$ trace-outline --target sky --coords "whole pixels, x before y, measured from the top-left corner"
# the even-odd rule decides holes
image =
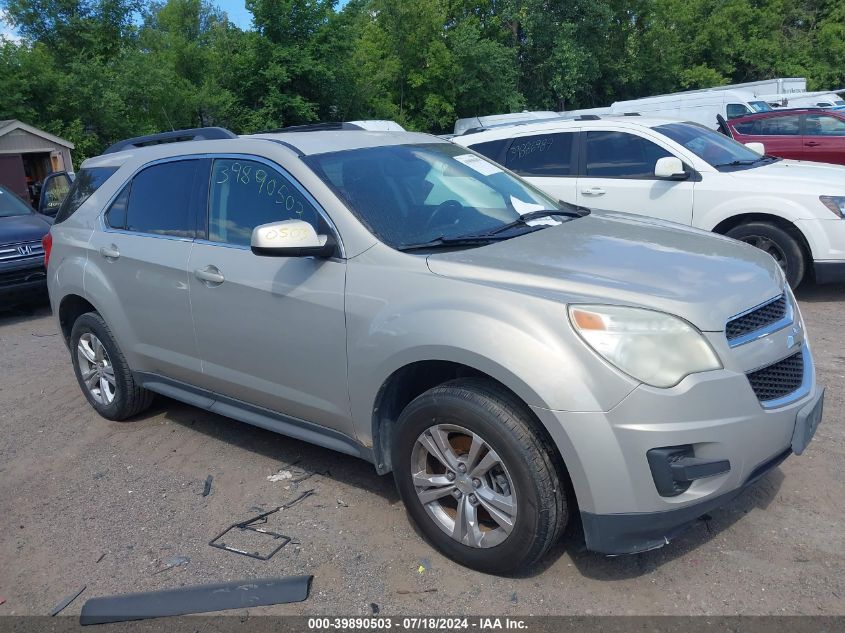
[[[229,20],[242,29],[250,28],[252,15],[245,8],[244,0],[216,0],[215,4],[228,14]]]

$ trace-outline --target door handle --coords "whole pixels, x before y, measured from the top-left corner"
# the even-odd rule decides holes
[[[107,247],[102,247],[99,249],[99,253],[108,260],[113,261],[120,257],[120,253],[115,244],[113,244]]]
[[[805,146],[810,147],[815,147],[821,145],[821,143],[820,142],[810,141],[805,143]]]
[[[194,273],[197,278],[210,286],[217,286],[221,284],[225,281],[225,278],[215,266],[209,265],[204,268],[195,270]]]
[[[585,195],[598,196],[604,195],[606,193],[604,189],[600,187],[593,187],[589,188],[581,189],[581,193]]]

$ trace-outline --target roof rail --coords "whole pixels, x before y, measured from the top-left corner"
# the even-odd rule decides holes
[[[602,118],[598,115],[594,114],[586,114],[582,115],[578,115],[573,119],[577,121],[594,120],[599,120]]]
[[[625,112],[624,111],[623,116],[640,116],[642,115],[638,112]]]
[[[223,127],[205,127],[180,130],[126,139],[113,144],[106,149],[102,154],[108,154],[130,149],[167,143],[200,140],[234,139],[238,136]]]

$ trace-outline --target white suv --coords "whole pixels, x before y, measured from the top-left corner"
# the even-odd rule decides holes
[[[590,116],[569,120],[565,119],[494,127],[468,133],[451,140],[488,156],[564,202],[600,209],[644,214],[723,234],[749,243],[772,254],[784,270],[791,285],[795,288],[812,268],[817,283],[845,280],[845,167],[816,163],[784,160],[762,155],[720,134],[693,123],[636,116],[606,117]]]

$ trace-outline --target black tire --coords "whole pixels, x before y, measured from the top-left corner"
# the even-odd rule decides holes
[[[405,408],[398,420],[391,448],[394,476],[398,490],[412,519],[428,539],[444,554],[460,564],[486,573],[509,574],[536,563],[558,539],[567,523],[568,513],[563,468],[556,466],[556,454],[543,435],[535,430],[535,423],[526,407],[505,390],[490,382],[478,379],[458,379],[431,389],[420,395]],[[452,538],[430,517],[418,496],[412,477],[412,454],[418,437],[435,424],[455,424],[480,436],[498,455],[505,466],[515,489],[517,511],[512,530],[499,544],[484,548],[467,545]]]
[[[763,221],[757,221],[738,225],[727,232],[727,236],[761,248],[775,258],[784,270],[787,281],[793,289],[797,288],[805,277],[807,266],[807,256],[798,238],[789,231],[774,223]]]
[[[154,394],[136,384],[133,378],[132,373],[107,324],[97,312],[91,312],[81,315],[74,323],[71,331],[70,344],[71,356],[75,374],[81,389],[91,405],[100,415],[110,420],[121,421],[134,416],[148,408],[152,403]],[[87,333],[91,333],[97,337],[104,347],[114,373],[114,399],[109,403],[97,401],[89,388],[84,382],[77,351],[80,338]]]

